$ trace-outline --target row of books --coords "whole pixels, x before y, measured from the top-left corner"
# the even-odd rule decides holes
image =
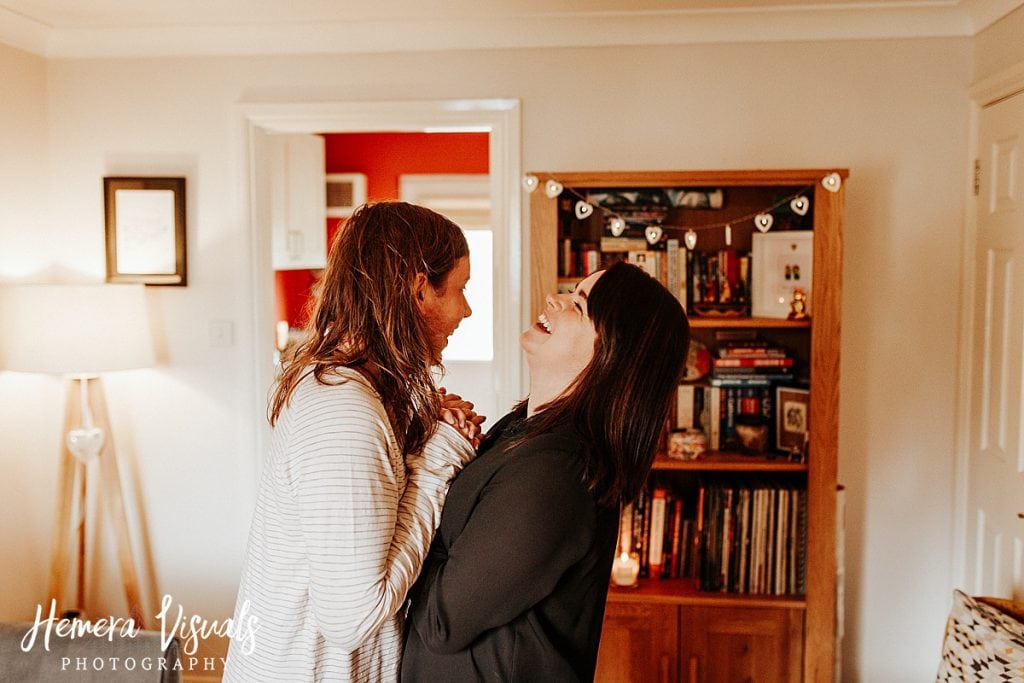
[[[724,481],[702,485],[698,494],[698,532],[700,537],[701,557],[699,575],[701,590],[751,594],[782,595],[801,595],[805,593],[806,571],[807,490],[778,483],[750,482],[746,485]]]
[[[598,270],[605,269],[619,261],[627,261],[636,265],[658,280],[686,306],[686,290],[685,286],[688,251],[680,246],[679,239],[670,239],[658,244],[659,248],[652,248],[643,237],[623,237],[603,237],[599,243],[591,242],[577,243],[568,238],[563,239],[559,271],[562,277],[573,278],[583,278]]]
[[[685,298],[688,305],[688,311],[693,309],[694,305],[705,304],[749,304],[751,287],[751,257],[748,252],[740,253],[733,249],[723,249],[718,251],[688,251],[687,256],[685,284],[686,289]]]
[[[769,431],[768,444],[773,443],[770,435],[775,419],[775,386],[771,381],[746,378],[727,379],[712,378],[709,385],[680,384],[677,390],[675,429],[704,432],[708,450],[737,450],[741,446],[736,426],[744,422],[767,425]]]
[[[719,306],[725,304],[741,308],[749,306],[751,289],[751,258],[749,253],[740,253],[731,248],[712,252],[692,251],[681,247],[678,239],[666,239],[652,247],[643,237],[622,236],[618,237],[604,237],[598,242],[575,242],[569,238],[563,238],[559,273],[565,278],[581,278],[623,260],[636,264],[658,280],[677,297],[689,313],[700,313],[702,306]]]
[[[805,489],[770,480],[728,481],[709,477],[687,496],[662,483],[650,484],[634,502],[621,507],[618,552],[632,552],[639,558],[639,578],[644,579],[693,579],[702,591],[773,595],[802,595],[805,591],[807,498]]]
[[[639,558],[639,577],[659,579],[697,578],[699,570],[699,538],[697,534],[692,500],[687,511],[683,497],[669,487],[659,484],[649,484],[633,503],[622,506],[620,513],[619,539],[617,555],[623,552],[635,553]]]

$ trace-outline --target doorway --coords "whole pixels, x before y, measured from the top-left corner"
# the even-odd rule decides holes
[[[256,388],[254,399],[254,415],[264,415],[267,392],[274,381],[275,317],[271,249],[267,136],[278,133],[301,133],[306,134],[388,132],[469,132],[489,134],[489,159],[490,221],[493,228],[493,362],[488,373],[491,393],[499,410],[507,409],[523,395],[521,363],[517,339],[528,314],[529,298],[522,292],[525,279],[521,255],[525,248],[520,222],[520,113],[517,99],[410,102],[340,103],[252,105],[244,107],[248,153],[248,182],[252,222],[252,270],[254,347]],[[269,429],[264,427],[257,436],[260,454],[266,452]]]
[[[1002,79],[994,91],[981,86],[974,89],[976,145],[973,210],[967,221],[959,411],[957,481],[957,572],[955,584],[973,594],[1024,599],[1024,403],[1024,268],[1020,265],[1024,247],[1024,200],[1020,185],[1024,172],[1024,70],[1019,70],[1015,85]]]

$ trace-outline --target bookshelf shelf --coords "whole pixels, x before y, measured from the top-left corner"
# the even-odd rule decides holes
[[[703,329],[721,329],[725,328],[740,329],[750,328],[757,329],[790,329],[795,330],[810,329],[812,325],[811,320],[795,320],[754,317],[700,317],[694,316],[689,318],[690,328]]]
[[[783,456],[772,459],[762,456],[747,456],[735,453],[715,451],[706,452],[696,459],[687,461],[682,460],[670,459],[661,454],[656,457],[652,468],[656,471],[718,471],[741,472],[783,472],[806,473],[809,466],[805,463],[788,462]]]
[[[772,329],[805,330],[812,328],[812,320],[791,320],[779,318],[754,317],[750,316],[694,316],[687,318],[691,329]],[[558,277],[557,282],[561,285],[575,285],[583,278],[579,277]]]
[[[716,450],[691,461],[676,461],[658,453],[644,513],[633,516],[634,539],[650,533],[653,515],[666,531],[688,521],[697,563],[672,571],[687,578],[642,580],[637,588],[610,587],[596,680],[687,680],[726,680],[755,679],[831,683],[835,659],[836,625],[836,518],[842,229],[846,171],[833,169],[535,173],[541,185],[553,179],[572,191],[552,198],[540,191],[530,194],[530,311],[540,314],[546,293],[568,289],[583,278],[558,276],[591,271],[624,258],[638,264],[691,303],[690,336],[714,357],[721,342],[755,339],[782,347],[793,360],[792,384],[809,392],[805,403],[790,399],[797,416],[805,404],[810,452],[805,464]],[[750,217],[798,191],[810,202],[810,212],[788,214],[785,206],[775,206],[773,231],[813,231],[810,321],[737,315],[760,285],[753,265],[755,228]],[[796,583],[789,574],[783,595],[698,591],[695,577],[724,561],[723,548],[749,548],[749,554],[730,555],[729,573],[744,565],[752,571],[754,554],[774,572],[783,571],[769,539],[774,534],[776,549],[786,547],[781,564],[799,568]],[[695,410],[707,410],[695,424],[700,428],[715,403],[726,426],[729,411],[758,416],[756,408],[737,406],[741,400],[761,401],[769,425],[776,425],[779,383],[714,383],[707,379],[692,381]],[[633,211],[624,241],[614,242],[600,210],[584,220],[574,215],[575,198],[588,196],[590,190],[624,197],[623,211]],[[709,189],[722,193],[718,207],[677,205],[667,191]],[[662,243],[648,245],[640,228],[648,220],[665,227]],[[687,228],[697,229],[700,237],[693,251],[681,246]],[[822,179],[835,171],[843,181],[835,193],[823,186]],[[631,199],[628,188],[639,188],[638,197],[663,193],[670,201]],[[698,316],[692,302],[708,303],[702,310],[723,314]],[[654,489],[666,492],[655,516]],[[707,443],[718,443],[722,433],[711,427]],[[731,225],[730,239],[712,226]],[[691,428],[677,419],[669,428]],[[752,492],[732,498],[728,491]],[[730,296],[719,300],[726,283]],[[737,519],[749,522],[738,532]],[[668,207],[661,222],[658,207]],[[670,501],[674,518],[667,522]],[[729,394],[731,388],[752,392]],[[750,546],[736,543],[748,537]]]
[[[636,602],[655,602],[665,604],[758,608],[765,607],[804,609],[806,605],[805,600],[800,596],[779,596],[744,594],[717,592],[702,592],[698,590],[694,581],[685,579],[646,579],[640,581],[636,587],[623,587],[613,586],[609,589],[608,598],[609,602],[625,603]]]

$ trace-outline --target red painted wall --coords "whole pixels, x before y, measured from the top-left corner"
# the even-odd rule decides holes
[[[359,172],[366,175],[368,202],[398,199],[399,176],[407,174],[484,174],[489,172],[489,135],[485,133],[346,133],[325,135],[325,169],[327,173]],[[316,271],[304,270],[275,271],[276,307],[278,320],[288,320],[291,327],[302,327],[306,321],[305,307],[316,279]],[[337,219],[328,219],[328,245],[342,222]]]

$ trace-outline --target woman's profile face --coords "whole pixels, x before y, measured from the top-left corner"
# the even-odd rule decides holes
[[[538,317],[538,321],[521,335],[520,342],[532,371],[549,371],[560,374],[570,372],[573,377],[585,368],[593,357],[597,332],[589,314],[589,293],[604,271],[600,271],[589,276],[578,284],[572,294],[549,294],[546,298],[545,311]]]
[[[434,362],[440,362],[441,354],[451,336],[461,321],[472,313],[465,296],[465,289],[470,277],[470,263],[468,255],[460,258],[446,276],[441,288],[436,289],[427,282],[422,283],[417,293],[420,311],[426,326]]]

